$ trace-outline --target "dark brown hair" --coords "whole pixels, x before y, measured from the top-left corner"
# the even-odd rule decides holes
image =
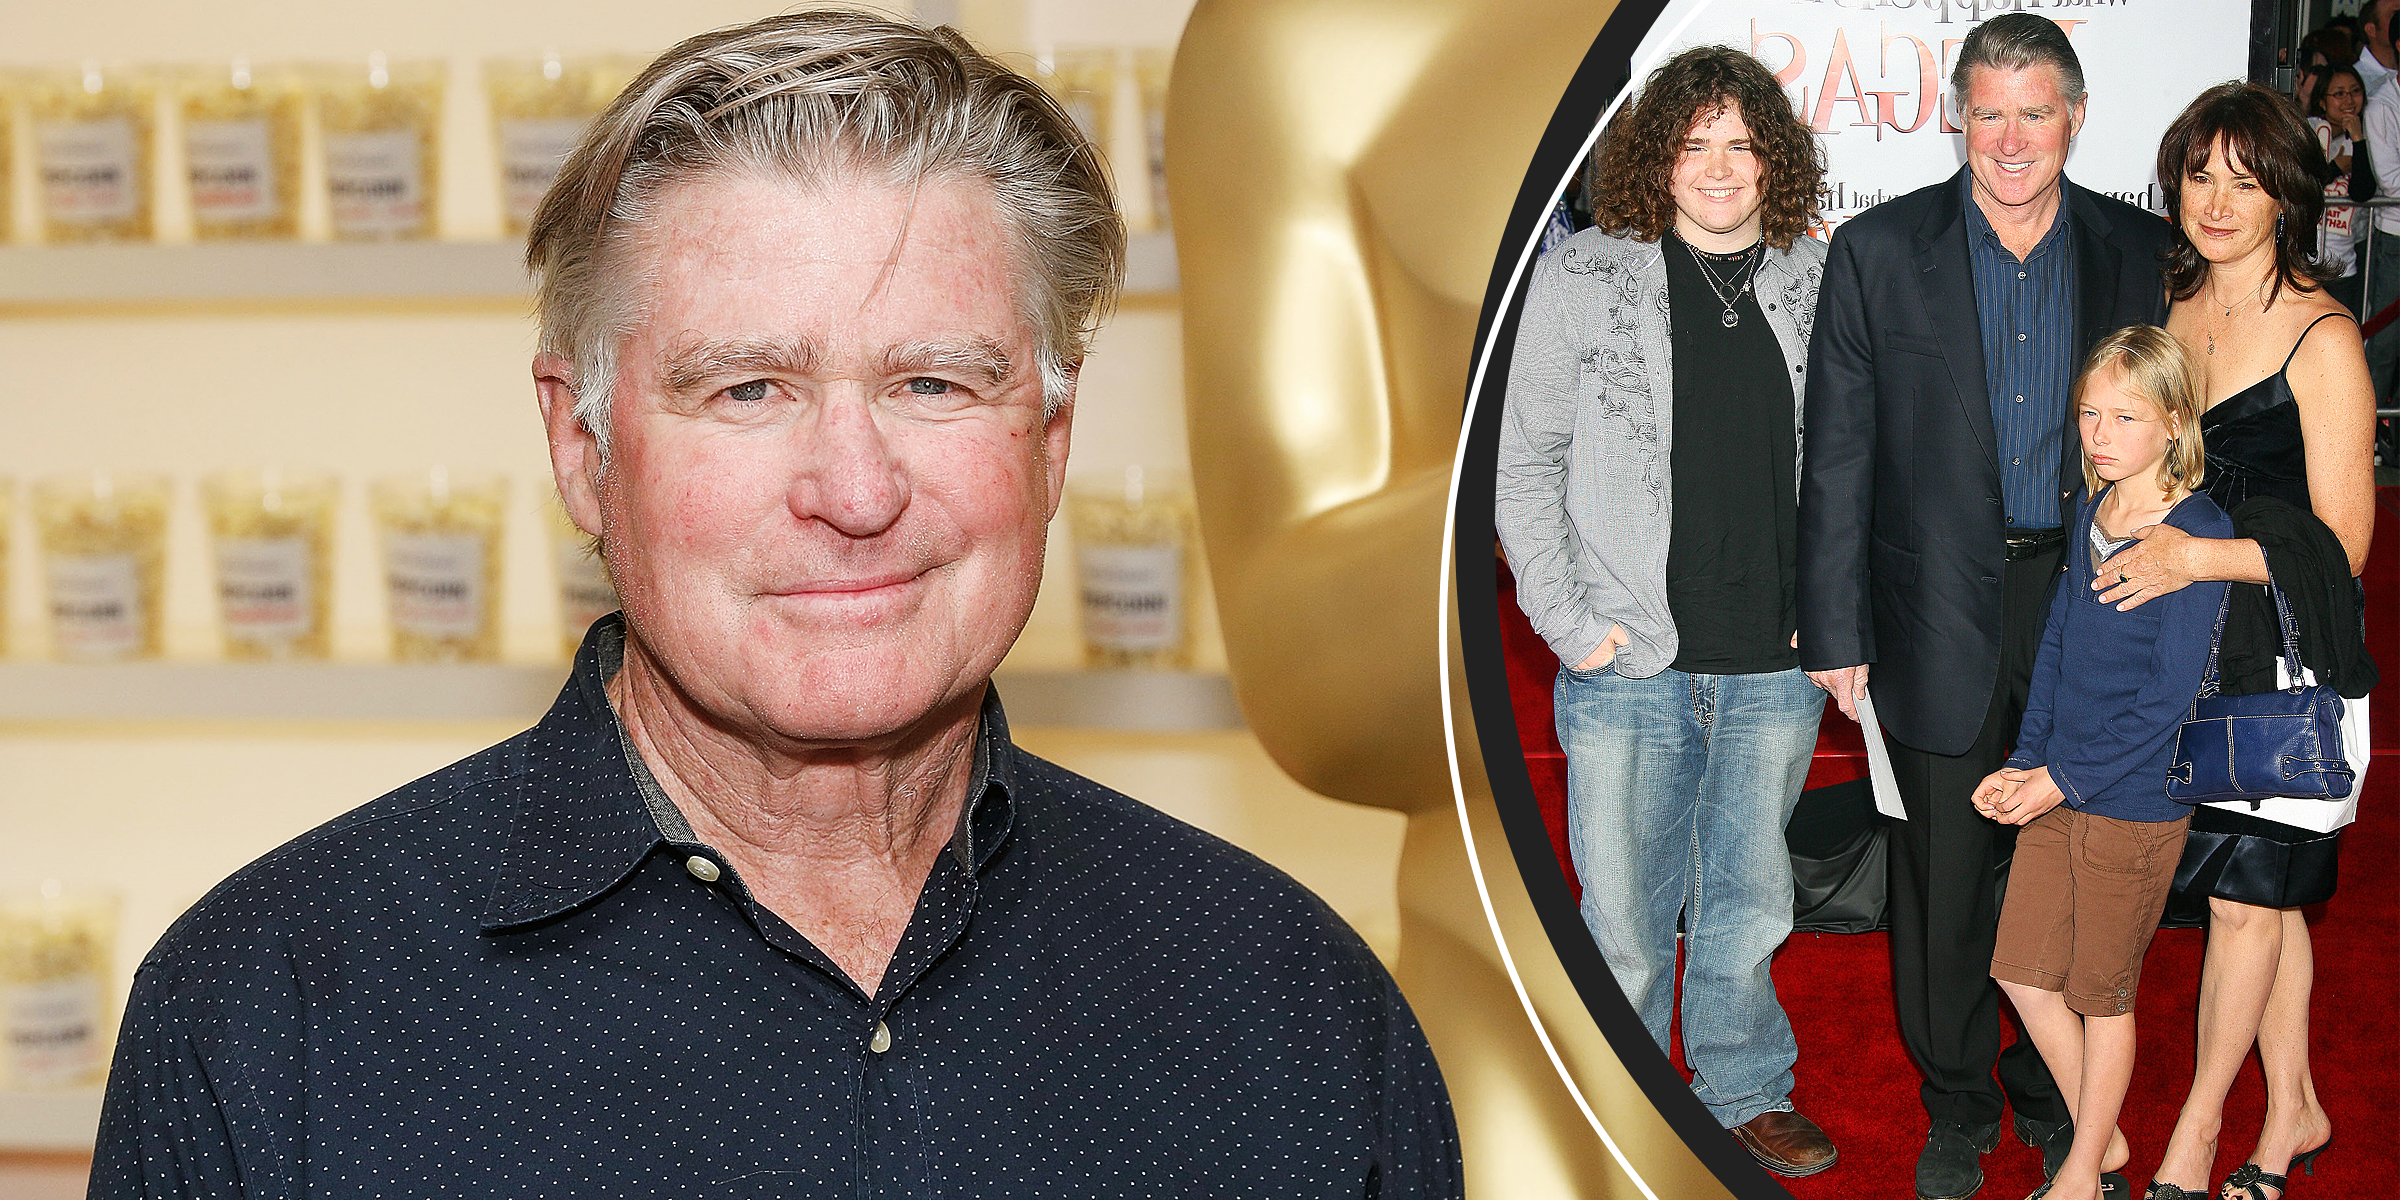
[[[2315,260],[2316,228],[2322,213],[2324,158],[2315,138],[2289,99],[2257,83],[2227,82],[2204,91],[2172,122],[2161,142],[2155,168],[2174,233],[2164,257],[2165,278],[2172,296],[2179,301],[2196,295],[2205,281],[2208,264],[2182,228],[2181,197],[2191,172],[2205,169],[2213,150],[2221,143],[2227,159],[2240,165],[2278,205],[2279,219],[2268,301],[2271,305],[2285,285],[2303,293],[2315,291],[2332,274]]]
[[[1673,228],[1675,209],[1669,187],[1673,166],[1691,129],[1731,107],[1749,129],[1752,150],[1761,165],[1761,229],[1767,244],[1784,251],[1816,222],[1824,169],[1819,148],[1771,72],[1753,56],[1725,46],[1698,46],[1677,55],[1650,74],[1637,101],[1608,126],[1598,156],[1593,208],[1595,223],[1606,232],[1655,242]]]

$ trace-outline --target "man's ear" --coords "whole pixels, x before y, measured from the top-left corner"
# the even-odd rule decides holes
[[[1081,365],[1080,360],[1066,364],[1064,371],[1067,383],[1063,393],[1044,419],[1041,435],[1045,459],[1047,498],[1045,518],[1054,518],[1062,500],[1071,436],[1076,387]]]
[[[583,424],[575,412],[578,396],[571,363],[562,356],[544,352],[533,359],[532,370],[558,492],[569,518],[586,534],[597,537],[601,534],[600,507],[596,491],[601,464],[597,439]]]

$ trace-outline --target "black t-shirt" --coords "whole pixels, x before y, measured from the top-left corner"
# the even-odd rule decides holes
[[[1672,518],[1666,577],[1668,602],[1681,644],[1672,668],[1691,673],[1738,674],[1785,670],[1799,665],[1789,641],[1796,627],[1796,432],[1790,371],[1753,290],[1744,292],[1735,304],[1736,325],[1723,325],[1724,307],[1684,242],[1670,233],[1663,243],[1669,284],[1673,373]],[[1709,264],[1719,282],[1747,276],[1742,256],[1712,256]]]

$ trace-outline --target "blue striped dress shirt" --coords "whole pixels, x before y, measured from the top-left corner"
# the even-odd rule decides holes
[[[2076,361],[2074,319],[2075,262],[2069,239],[2070,215],[2062,197],[2053,225],[2022,262],[2004,244],[1974,199],[1972,174],[1963,178],[1970,259],[1988,391],[1998,445],[2004,510],[2010,530],[2054,529],[2060,525],[2059,466]]]

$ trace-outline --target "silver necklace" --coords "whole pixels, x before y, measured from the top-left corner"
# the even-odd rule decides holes
[[[1676,239],[1684,245],[1722,307],[1721,324],[1728,329],[1738,326],[1739,317],[1735,307],[1740,299],[1752,289],[1763,243],[1763,238],[1744,251],[1732,274],[1721,282],[1710,267],[1706,257],[1678,234]]]
[[[2230,325],[2230,320],[2234,310],[2242,305],[2242,299],[2237,299],[2234,305],[2224,305],[2215,300],[2215,291],[2212,279],[2210,290],[2210,301],[2222,310],[2222,319]],[[2212,357],[2217,351],[2217,333],[2204,327],[2208,342],[2206,353]],[[2263,279],[2248,299],[2255,304],[2263,292],[2265,282]],[[2226,332],[2230,336],[2230,327]]]

